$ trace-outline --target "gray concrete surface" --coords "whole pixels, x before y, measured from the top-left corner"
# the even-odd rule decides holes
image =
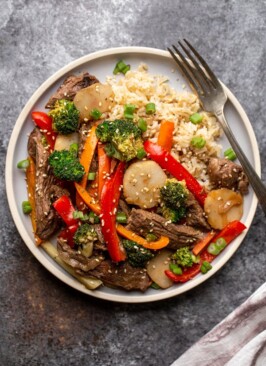
[[[252,226],[241,247],[229,262],[211,279],[197,288],[181,296],[156,303],[139,305],[111,303],[97,300],[79,293],[60,282],[43,268],[31,254],[19,236],[9,211],[5,192],[4,171],[7,146],[16,119],[25,103],[40,84],[61,67],[79,57],[94,51],[117,46],[146,46],[164,49],[184,36],[192,41],[203,54],[208,56],[217,73],[240,100],[252,122],[259,144],[262,162],[264,180],[266,180],[266,138],[265,67],[266,51],[265,36],[266,2],[261,0],[240,1],[220,0],[185,1],[161,0],[146,1],[136,0],[61,1],[1,0],[0,25],[0,108],[1,112],[0,159],[0,200],[1,233],[0,260],[0,365],[7,366],[34,365],[104,365],[129,366],[168,365],[248,297],[265,279],[265,218],[258,207]]]

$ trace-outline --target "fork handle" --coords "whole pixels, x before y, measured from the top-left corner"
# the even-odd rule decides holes
[[[215,115],[220,123],[226,136],[230,143],[237,156],[248,179],[257,197],[260,204],[266,217],[266,188],[261,179],[256,172],[242,150],[232,132],[225,118],[223,110],[219,110],[221,111],[216,111]]]

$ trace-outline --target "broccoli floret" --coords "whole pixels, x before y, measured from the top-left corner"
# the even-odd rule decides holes
[[[75,233],[74,238],[74,243],[79,246],[85,246],[83,245],[90,243],[88,242],[93,242],[97,240],[98,238],[97,234],[95,230],[92,225],[88,224],[89,223],[85,223],[81,225],[80,225]]]
[[[106,143],[105,150],[108,156],[114,157],[119,160],[124,161],[128,161],[138,156],[139,151],[143,151],[143,146],[142,133],[141,129],[132,122],[128,120],[116,120],[112,121],[104,121],[103,123],[99,124],[96,130],[96,134],[100,141]]]
[[[134,267],[144,267],[147,261],[151,259],[154,255],[153,254],[150,250],[145,248],[141,246],[135,242],[130,240],[123,240],[122,242],[124,247],[126,250],[128,262]]]
[[[54,107],[48,114],[52,117],[53,121],[53,129],[59,133],[62,134],[66,135],[74,132],[77,131],[79,124],[79,112],[77,108],[75,106],[73,102],[65,99],[61,99],[56,101]]]
[[[173,222],[177,222],[181,219],[186,216],[186,201],[188,197],[188,191],[186,187],[182,183],[178,181],[174,178],[166,180],[166,183],[160,190],[161,208],[162,214],[167,220],[171,220]]]
[[[94,242],[98,240],[98,237],[96,232],[92,225],[90,225],[86,223],[80,225],[77,230],[75,234],[73,239],[75,244],[76,244],[81,252],[84,256],[89,257],[92,255]]]
[[[179,265],[183,267],[191,267],[194,263],[192,254],[189,247],[187,246],[188,247],[183,247],[179,249],[173,254],[171,258],[174,260],[174,263]]]
[[[67,150],[63,150],[59,151],[53,151],[49,157],[49,163],[53,170],[54,175],[58,178],[62,180],[73,181],[80,181],[85,173],[84,167],[80,163],[76,156],[71,152]]]

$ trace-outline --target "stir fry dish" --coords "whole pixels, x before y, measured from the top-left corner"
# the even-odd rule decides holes
[[[213,260],[247,227],[240,221],[243,214],[243,196],[248,193],[248,181],[240,165],[233,162],[236,158],[234,151],[229,147],[223,152],[219,142],[221,131],[215,117],[202,110],[196,96],[184,90],[178,92],[172,88],[165,76],[149,74],[147,65],[141,64],[135,71],[122,60],[115,65],[113,74],[102,83],[88,72],[69,76],[47,102],[46,111],[32,110],[33,129],[28,138],[28,157],[18,163],[18,168],[25,172],[28,196],[22,203],[22,211],[30,217],[36,244],[41,247],[60,265],[90,289],[106,286],[120,289],[145,291],[149,288],[162,290],[179,283],[184,283],[211,270]],[[50,242],[56,238],[56,245]]]

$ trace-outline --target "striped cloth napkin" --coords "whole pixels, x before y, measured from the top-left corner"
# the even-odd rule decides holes
[[[176,360],[171,366],[194,366],[198,365],[211,366],[266,366],[266,283],[264,283],[256,292],[241,305],[184,353],[181,357]]]

